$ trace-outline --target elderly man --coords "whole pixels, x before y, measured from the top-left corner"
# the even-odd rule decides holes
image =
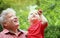
[[[15,13],[16,13],[13,9],[9,8],[7,9],[2,11],[0,18],[0,22],[3,28],[3,30],[0,34],[0,38],[26,38],[25,33],[22,31],[18,29],[19,23],[18,18],[17,18]]]

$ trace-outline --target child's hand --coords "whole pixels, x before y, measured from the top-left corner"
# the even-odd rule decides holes
[[[42,14],[42,10],[40,8],[38,11],[39,16],[40,15]]]

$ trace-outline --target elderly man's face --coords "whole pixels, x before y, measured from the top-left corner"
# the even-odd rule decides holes
[[[9,28],[18,28],[19,22],[15,14],[11,13],[10,13],[6,15],[7,21],[6,22],[6,26]]]

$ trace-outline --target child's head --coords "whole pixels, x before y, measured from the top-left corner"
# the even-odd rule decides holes
[[[39,20],[40,18],[38,12],[38,10],[32,10],[34,11],[30,11],[28,18],[29,22],[36,21],[34,20]]]

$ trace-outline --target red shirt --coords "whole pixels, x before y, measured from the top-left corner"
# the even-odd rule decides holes
[[[42,25],[41,21],[39,21],[35,24],[32,24],[28,30],[28,38],[44,38],[44,30],[47,26],[47,23],[43,25]]]

